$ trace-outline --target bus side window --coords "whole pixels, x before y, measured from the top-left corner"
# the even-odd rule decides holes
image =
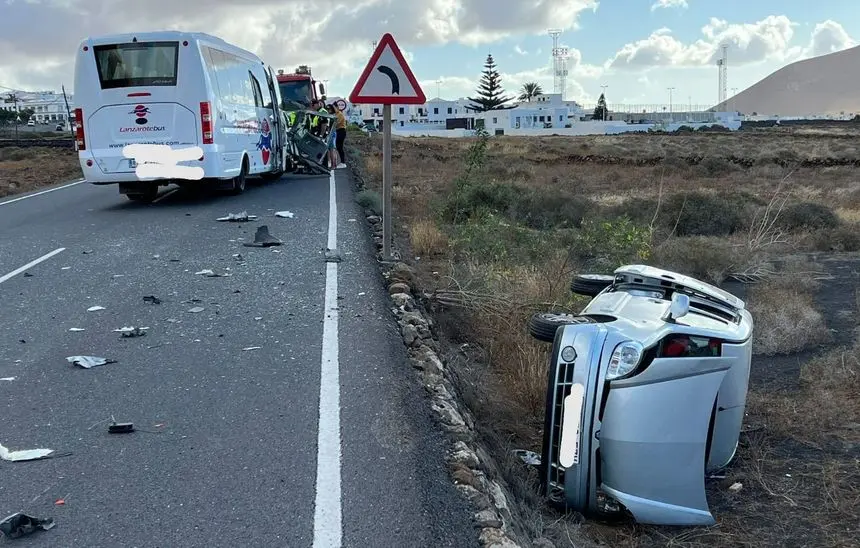
[[[252,90],[254,101],[255,106],[259,108],[263,107],[263,99],[259,84],[256,78],[250,70],[248,73],[250,79],[250,83]]]

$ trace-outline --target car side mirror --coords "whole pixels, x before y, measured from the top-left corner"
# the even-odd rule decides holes
[[[690,305],[689,296],[681,293],[674,293],[672,299],[665,321],[672,322],[688,314]]]

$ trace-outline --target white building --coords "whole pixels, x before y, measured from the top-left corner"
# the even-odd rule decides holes
[[[8,111],[20,111],[29,110],[33,112],[32,118],[39,124],[50,124],[66,123],[69,117],[66,102],[68,100],[68,109],[73,110],[73,96],[68,94],[64,97],[62,93],[50,91],[43,92],[16,92],[17,104],[11,101],[8,94],[4,94],[0,105],[0,109]]]

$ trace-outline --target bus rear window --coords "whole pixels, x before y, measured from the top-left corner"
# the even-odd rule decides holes
[[[176,86],[177,77],[178,42],[170,41],[166,42],[145,42],[95,46],[94,51],[102,90],[109,89],[140,86]]]

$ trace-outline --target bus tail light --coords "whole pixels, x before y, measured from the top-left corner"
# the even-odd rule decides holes
[[[86,144],[85,139],[82,108],[76,108],[74,112],[75,112],[75,129],[76,145],[78,150],[86,150]]]
[[[200,102],[200,108],[201,124],[203,144],[214,144],[210,102]]]

